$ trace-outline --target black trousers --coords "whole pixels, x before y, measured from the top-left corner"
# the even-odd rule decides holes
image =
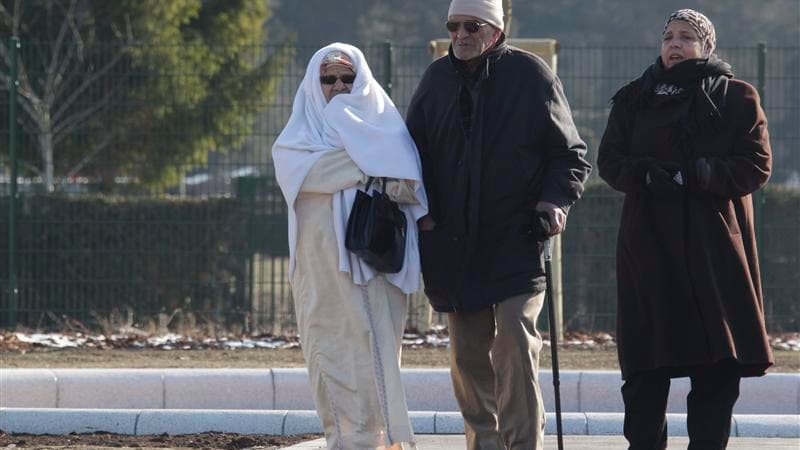
[[[707,366],[692,368],[689,372],[691,383],[691,390],[687,398],[687,426],[690,442],[687,450],[724,450],[728,443],[733,408],[739,396],[740,373],[736,361],[726,360]],[[639,373],[628,378],[621,389],[625,407],[624,434],[630,445],[628,450],[662,450],[667,448],[667,430],[666,413],[667,401],[670,385],[670,369],[658,369]]]

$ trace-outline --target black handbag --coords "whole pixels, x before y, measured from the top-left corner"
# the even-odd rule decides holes
[[[402,269],[405,254],[407,223],[405,215],[399,208],[397,204],[389,199],[385,192],[386,186],[386,179],[382,178],[383,184],[380,192],[374,189],[371,195],[368,190],[375,178],[370,177],[364,191],[358,190],[348,219],[345,240],[345,247],[358,256],[377,271],[385,273],[397,273]]]

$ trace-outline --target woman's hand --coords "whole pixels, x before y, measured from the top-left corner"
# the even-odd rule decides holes
[[[711,166],[707,159],[702,157],[690,162],[687,172],[689,175],[689,187],[694,189],[703,191],[707,190],[710,184],[711,172]]]
[[[656,198],[665,199],[671,199],[682,195],[684,191],[683,177],[679,177],[681,168],[679,164],[668,162],[654,162],[649,167],[645,176],[645,186]]]
[[[387,179],[386,194],[393,201],[403,204],[417,204],[418,202],[414,188],[415,183],[413,180],[399,179]]]

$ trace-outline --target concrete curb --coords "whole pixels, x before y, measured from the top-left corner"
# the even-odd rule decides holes
[[[567,435],[564,439],[564,448],[571,450],[618,450],[628,448],[628,443],[623,436],[583,436]],[[774,450],[797,450],[800,446],[800,439],[732,437],[728,443],[727,450],[751,450],[755,449]],[[428,435],[416,434],[416,448],[428,450],[463,450],[466,446],[466,440],[464,435]],[[282,450],[321,450],[326,448],[325,438],[319,438],[304,441],[291,446],[282,448]],[[686,449],[689,444],[689,437],[668,437],[668,449]],[[556,436],[546,434],[543,447],[547,449],[556,449]]]
[[[291,410],[313,410],[314,406],[308,385],[307,371],[303,369],[4,369],[0,371],[0,407],[21,408],[154,409]],[[562,371],[560,379],[562,407],[563,412],[623,412],[620,391],[622,381],[618,371]],[[740,396],[734,414],[800,414],[800,373],[782,374],[778,373],[759,378],[742,379]],[[409,410],[426,411],[458,412],[449,372],[445,369],[402,369]],[[690,388],[688,378],[672,380],[667,413],[686,413],[685,400]],[[539,373],[546,411],[555,409],[551,373],[545,370]]]
[[[320,422],[314,410],[192,410],[181,409],[167,410],[34,408],[0,408],[0,429],[7,433],[22,434],[58,434],[104,432],[134,435],[175,434],[188,434],[212,431],[245,434],[291,435],[322,432]],[[734,415],[731,436],[739,437],[800,438],[800,415]],[[563,422],[564,435],[622,435],[623,413],[563,413]],[[409,413],[416,434],[464,434],[463,422],[459,413],[450,412],[417,411]],[[670,436],[686,436],[685,414],[668,414],[668,427]],[[555,414],[548,413],[546,419],[546,434],[556,434]]]

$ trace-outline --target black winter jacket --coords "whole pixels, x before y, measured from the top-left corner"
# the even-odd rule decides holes
[[[435,230],[420,232],[420,248],[425,291],[436,311],[442,312],[482,310],[512,296],[543,291],[544,282],[540,243],[523,232],[530,225],[535,205],[539,199],[560,206],[566,211],[581,195],[591,167],[584,158],[586,146],[577,133],[560,81],[539,57],[501,42],[487,53],[471,77],[463,63],[450,55],[436,60],[426,71],[411,101],[407,116],[407,126],[419,150],[431,214],[436,223]],[[464,123],[464,108],[471,109],[471,121]]]

